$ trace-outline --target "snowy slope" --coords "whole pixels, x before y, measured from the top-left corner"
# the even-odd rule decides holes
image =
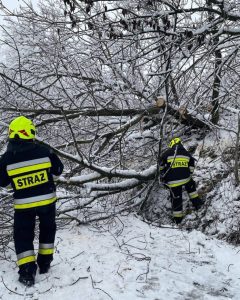
[[[101,227],[71,227],[58,231],[56,241],[56,250],[55,259],[49,274],[41,275],[37,274],[35,287],[24,288],[18,281],[17,269],[14,262],[15,258],[14,251],[9,250],[9,261],[2,260],[0,274],[1,278],[0,287],[0,299],[64,299],[80,299],[103,300],[108,299],[123,300],[146,299],[152,300],[175,299],[179,300],[194,299],[240,299],[240,281],[239,277],[240,261],[240,248],[231,246],[222,241],[207,237],[198,231],[193,231],[189,233],[173,228],[156,228],[145,223],[131,215],[122,217],[114,223],[105,224]]]

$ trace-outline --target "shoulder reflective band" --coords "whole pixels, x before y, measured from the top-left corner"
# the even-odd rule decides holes
[[[28,172],[44,169],[50,168],[52,166],[49,157],[45,157],[43,158],[31,160],[26,161],[13,164],[7,166],[7,172],[9,176],[13,176],[21,174]]]
[[[18,266],[20,266],[27,263],[32,262],[36,261],[35,260],[35,254],[33,250],[28,250],[30,251],[26,251],[19,254],[17,254],[17,262]]]
[[[45,170],[41,170],[43,171],[36,172],[26,175],[18,177],[13,178],[13,180],[16,190],[23,189],[35,186],[48,182],[48,178],[47,171]]]
[[[38,253],[44,255],[49,255],[54,253],[54,244],[46,244],[40,243],[39,245],[39,249]]]
[[[56,197],[56,192],[48,194],[32,197],[20,199],[15,199],[14,202],[14,208],[17,209],[23,209],[35,207],[47,205],[55,202],[57,198]]]
[[[174,187],[186,184],[191,178],[190,176],[189,178],[185,179],[178,180],[172,181],[167,182],[167,186],[172,187]]]

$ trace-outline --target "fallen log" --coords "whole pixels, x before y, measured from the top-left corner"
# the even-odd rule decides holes
[[[137,115],[148,116],[157,115],[162,111],[166,109],[167,110],[167,114],[171,115],[181,123],[187,126],[191,126],[193,128],[200,128],[209,129],[209,125],[197,117],[192,115],[187,109],[187,108],[183,106],[176,108],[167,103],[164,98],[160,96],[155,100],[156,104],[149,106],[145,108],[137,109],[133,108],[129,109],[106,109],[108,108],[100,109],[84,109],[68,110],[64,110],[64,115],[66,116],[62,116],[62,111],[59,109],[21,109],[21,113],[37,115],[41,114],[50,115],[56,115],[57,117],[53,118],[49,118],[36,125],[41,126],[49,123],[56,122],[60,121],[66,117],[69,119],[74,119],[80,116],[92,117],[109,116],[114,117],[129,116],[131,117]],[[2,110],[9,111],[17,111],[13,108],[6,108],[6,107]]]

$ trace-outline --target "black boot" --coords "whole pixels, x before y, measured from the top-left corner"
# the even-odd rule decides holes
[[[39,267],[39,273],[42,274],[48,273],[48,272],[50,268],[50,262],[49,264],[41,265],[43,266]]]
[[[19,281],[20,282],[26,286],[29,287],[33,286],[35,283],[35,275],[30,273],[28,274],[20,274]]]
[[[29,287],[34,285],[35,283],[35,278],[37,267],[35,263],[28,263],[21,266],[20,267],[19,272],[18,272],[20,276],[19,277],[19,282],[20,282],[26,286]]]
[[[46,255],[38,254],[37,263],[39,268],[39,272],[40,274],[44,274],[48,272],[50,268],[50,265],[53,259],[53,255],[52,254],[50,255]]]
[[[176,223],[178,225],[182,222],[183,218],[184,217],[173,217],[172,219],[174,223]]]

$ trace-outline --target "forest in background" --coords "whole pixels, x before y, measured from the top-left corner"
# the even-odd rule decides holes
[[[1,4],[1,12],[6,15],[5,23],[1,27],[0,50],[0,124],[1,154],[5,149],[7,138],[7,125],[15,116],[24,115],[34,120],[38,130],[38,140],[52,146],[65,162],[65,173],[58,179],[59,201],[58,217],[61,222],[75,221],[80,224],[112,219],[120,213],[135,211],[150,222],[169,223],[166,191],[159,182],[159,159],[161,152],[165,150],[172,136],[181,136],[184,144],[198,160],[196,175],[200,193],[206,202],[204,210],[193,220],[188,220],[192,227],[197,227],[239,244],[239,222],[238,217],[239,183],[240,82],[240,59],[239,55],[240,35],[240,4],[236,1],[213,0],[197,1],[143,1],[45,0],[39,2],[37,9],[27,2],[16,12],[11,12]],[[1,235],[1,247],[7,244],[11,237],[9,230],[12,221],[11,204],[11,192],[1,188],[0,226],[5,229]],[[225,230],[219,230],[219,223],[228,218]]]

